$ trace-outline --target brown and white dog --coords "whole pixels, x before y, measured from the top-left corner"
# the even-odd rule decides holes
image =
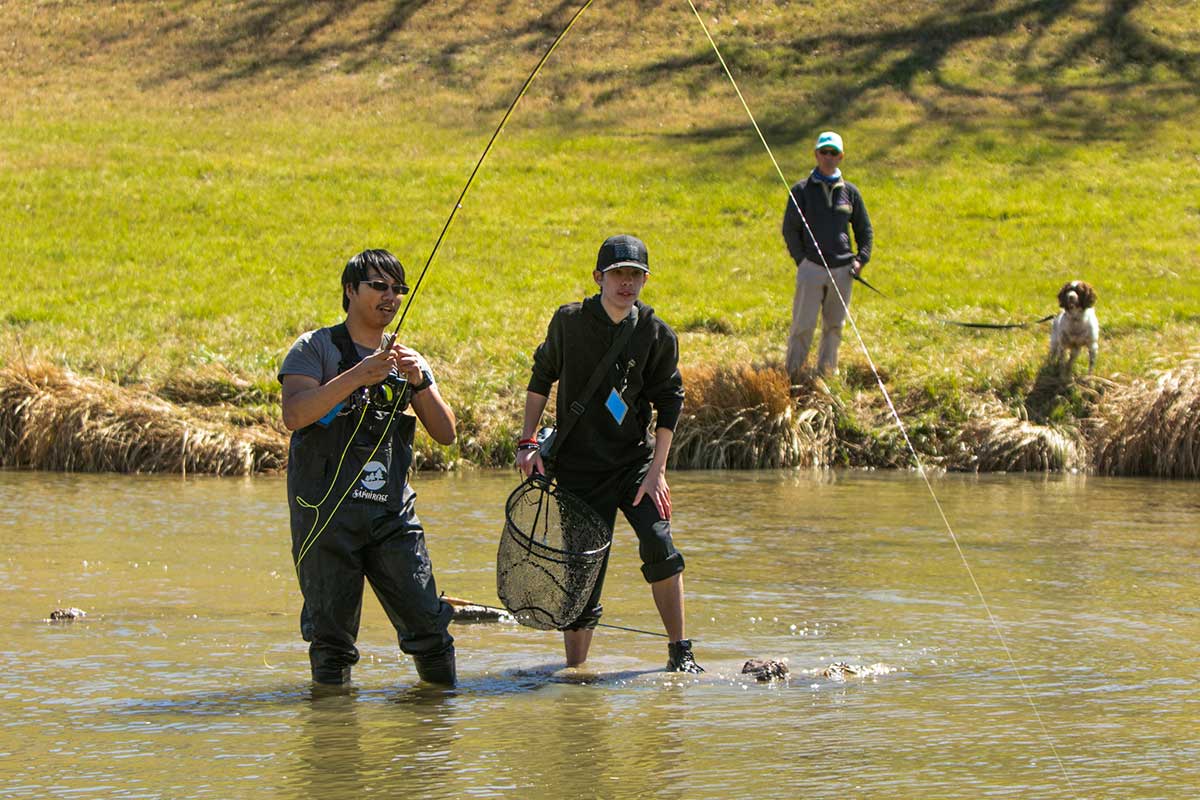
[[[1066,368],[1070,371],[1081,349],[1088,347],[1088,374],[1093,372],[1098,351],[1099,325],[1095,310],[1096,292],[1088,283],[1076,280],[1065,284],[1058,293],[1058,301],[1062,310],[1054,319],[1051,332],[1050,359],[1060,363],[1066,354],[1068,358]]]

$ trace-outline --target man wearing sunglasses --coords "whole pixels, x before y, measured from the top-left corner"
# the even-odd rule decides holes
[[[356,647],[364,580],[368,581],[397,632],[401,651],[413,656],[418,676],[430,683],[453,685],[456,679],[454,644],[447,629],[453,609],[439,597],[407,474],[411,463],[416,419],[442,445],[455,440],[455,415],[440,395],[427,361],[415,350],[392,340],[387,332],[408,289],[402,264],[387,250],[367,250],[350,259],[341,276],[344,322],[300,335],[280,367],[283,422],[292,433],[288,467],[288,487],[294,560],[304,601],[300,629],[309,646],[312,679],[318,684],[344,685],[360,655]]]
[[[817,362],[818,374],[836,374],[841,332],[848,308],[853,281],[871,258],[873,231],[866,207],[857,187],[843,179],[839,166],[844,154],[842,138],[834,131],[825,131],[818,136],[815,148],[816,165],[810,175],[792,186],[783,220],[782,233],[789,252],[797,267],[791,326],[787,348],[786,367],[793,384],[801,382],[819,314],[823,322]],[[850,229],[857,251],[851,246]]]

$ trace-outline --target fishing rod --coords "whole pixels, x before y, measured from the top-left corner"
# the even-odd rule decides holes
[[[519,102],[559,44],[586,10],[591,6],[594,0],[587,0],[578,9],[555,38],[526,79],[519,92],[513,99],[476,163],[447,219],[417,279],[392,333],[393,339],[397,336],[414,301],[422,285],[424,279],[454,219],[483,164]]]
[[[478,174],[516,107],[554,51],[586,10],[591,6],[594,0],[586,0],[576,11],[555,38],[525,80],[520,90],[511,102],[469,175],[430,252],[407,300],[393,330],[387,336],[387,347],[395,341],[440,247]],[[341,455],[329,488],[323,498],[314,505],[298,497],[299,504],[318,511],[312,528],[302,544],[295,563],[297,567],[327,526],[353,487],[349,485],[331,509],[319,529],[320,507],[329,497],[337,483],[346,454],[353,439],[353,435]],[[399,404],[394,404],[382,434],[366,460],[371,460],[388,435]],[[364,404],[355,432],[362,423],[368,409]]]
[[[965,322],[950,320],[937,320],[944,324],[962,327],[980,329],[1011,329],[1026,328],[1053,320],[1056,315],[1052,314],[1031,322],[1002,324],[994,323],[985,323]]]
[[[789,184],[721,52],[693,0],[686,0],[697,20],[749,118],[792,202],[798,212],[807,232],[812,238],[860,346],[874,375],[895,422],[917,466],[918,473],[922,478],[946,530],[966,571],[994,632],[1018,680],[1025,698],[1032,711],[1044,738],[1071,793],[1078,796],[1074,785],[1021,671],[960,544],[957,536],[928,477],[922,461],[876,367],[847,302],[834,280],[828,263],[796,199],[791,193]]]
[[[888,296],[868,282],[858,274],[852,273],[852,278],[866,287],[883,297],[887,298]]]
[[[979,329],[1014,329],[1025,328],[1051,321],[1055,318],[1056,314],[1050,314],[1034,321],[1019,323],[997,323],[967,322],[943,319],[938,319],[940,323],[961,327]],[[853,279],[883,297],[891,299],[887,295],[868,282],[858,274],[852,274]]]

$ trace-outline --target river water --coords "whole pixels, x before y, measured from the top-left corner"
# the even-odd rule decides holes
[[[563,672],[560,637],[507,624],[455,624],[461,685],[451,692],[419,686],[374,598],[367,593],[354,686],[347,694],[314,697],[297,622],[300,600],[290,565],[283,479],[228,479],[0,473],[0,585],[0,798],[444,797],[449,798],[1191,798],[1200,786],[1200,497],[1194,483],[1068,476],[939,476],[931,482],[958,540],[957,548],[921,478],[911,472],[673,473],[676,541],[687,558],[688,627],[705,676],[665,674],[663,639],[609,628],[599,630],[585,670]],[[516,482],[512,472],[417,475],[418,502],[441,591],[495,604],[494,559],[505,496]],[[634,536],[620,523],[605,592],[606,623],[655,631],[659,622],[639,571]],[[791,679],[762,685],[739,673],[747,658],[787,659]],[[837,662],[879,666],[874,676],[825,677],[820,671]],[[52,608],[78,606],[88,617],[68,624],[44,621]]]

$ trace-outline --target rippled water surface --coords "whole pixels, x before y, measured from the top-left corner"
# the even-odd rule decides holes
[[[599,630],[587,670],[564,674],[558,636],[501,624],[456,625],[461,686],[451,693],[420,687],[373,596],[366,599],[355,686],[348,695],[313,697],[297,621],[300,599],[290,567],[284,481],[0,473],[0,632],[0,797],[167,798],[293,797],[718,798],[1195,798],[1200,781],[1200,495],[1195,484],[1074,477],[946,476],[932,483],[961,545],[961,557],[921,479],[910,473],[677,473],[672,476],[677,542],[687,559],[688,628],[707,673],[694,680],[662,673],[666,646],[656,637],[608,628]],[[416,487],[441,590],[494,604],[494,555],[512,472],[417,476]],[[657,631],[657,617],[639,571],[633,534],[620,526],[605,594],[606,622]],[[793,676],[788,682],[760,685],[738,674],[747,658],[787,659]],[[895,667],[889,675],[841,680],[819,675],[833,662]],[[43,619],[61,605],[87,610],[82,621],[50,624]]]

